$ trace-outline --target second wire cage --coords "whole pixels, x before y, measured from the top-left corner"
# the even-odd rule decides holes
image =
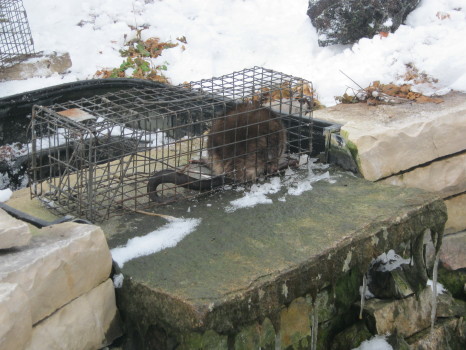
[[[30,170],[32,195],[37,197],[59,214],[73,214],[95,222],[99,222],[128,210],[139,210],[197,196],[222,188],[226,185],[255,181],[259,177],[272,175],[297,162],[301,155],[312,153],[312,112],[313,100],[311,83],[303,79],[259,67],[255,67],[219,77],[173,87],[161,84],[151,87],[134,88],[50,106],[34,106],[30,130],[32,163]]]

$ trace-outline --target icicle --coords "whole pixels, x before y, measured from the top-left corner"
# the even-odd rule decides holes
[[[433,268],[432,287],[432,299],[431,320],[431,333],[434,329],[434,326],[436,317],[437,305],[437,283],[438,269],[439,257],[439,253],[440,252],[436,251],[434,264]]]
[[[318,326],[318,308],[317,304],[314,304],[312,315],[312,321],[311,340],[311,350],[317,350],[317,346]]]
[[[360,308],[359,318],[361,321],[365,302],[365,297],[367,289],[367,278],[365,273],[363,276],[363,284],[361,293]]]

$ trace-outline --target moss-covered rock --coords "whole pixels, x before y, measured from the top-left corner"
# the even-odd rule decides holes
[[[336,335],[333,341],[330,350],[349,350],[355,348],[364,341],[372,337],[372,335],[367,328],[363,321],[359,321]]]
[[[438,281],[443,284],[448,291],[456,298],[466,300],[466,293],[465,289],[466,281],[466,271],[462,269],[462,270],[451,271],[444,268],[440,267],[438,271]]]

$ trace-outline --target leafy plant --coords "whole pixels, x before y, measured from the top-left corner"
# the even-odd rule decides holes
[[[176,47],[179,43],[163,42],[155,36],[145,40],[141,39],[141,32],[148,27],[138,28],[131,28],[136,31],[136,37],[124,43],[125,48],[120,51],[121,56],[126,58],[119,67],[99,70],[95,74],[95,76],[105,78],[122,78],[129,77],[156,81],[168,83],[168,79],[162,73],[168,69],[168,62],[155,66],[151,60],[160,57],[164,50]],[[182,43],[186,43],[186,37],[176,39]],[[182,48],[184,49],[184,44]]]

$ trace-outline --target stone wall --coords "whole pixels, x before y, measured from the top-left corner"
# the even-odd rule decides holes
[[[414,187],[438,193],[445,201],[448,208],[449,219],[446,226],[446,234],[457,233],[466,230],[466,162],[466,94],[452,92],[442,97],[444,102],[437,104],[406,103],[394,105],[369,106],[363,103],[350,105],[344,104],[314,112],[314,117],[320,119],[341,124],[341,132],[356,161],[361,175],[369,180],[405,187]]]
[[[69,222],[46,227],[32,235],[28,225],[11,217],[0,208],[0,322],[2,326],[0,332],[0,349],[98,349],[110,344],[115,338],[121,335],[119,316],[116,306],[114,287],[110,277],[112,261],[104,233],[99,227]],[[16,243],[11,239],[13,235],[18,238]]]

